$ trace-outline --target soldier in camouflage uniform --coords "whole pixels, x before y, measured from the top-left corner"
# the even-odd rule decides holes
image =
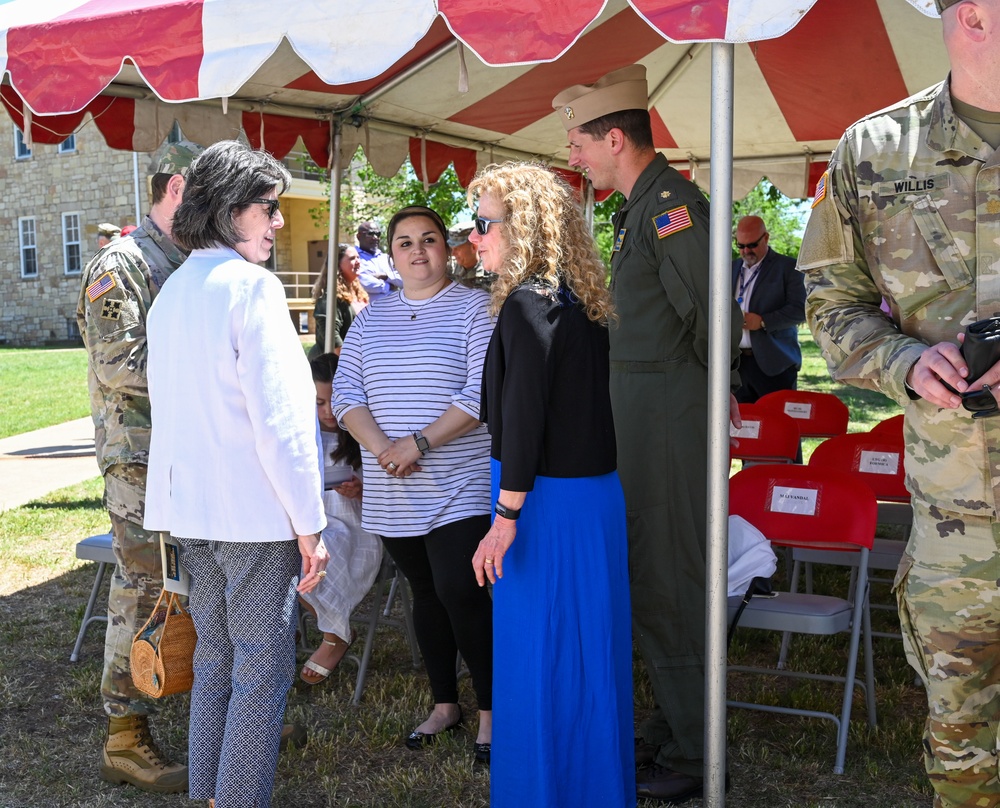
[[[85,270],[77,312],[78,325],[89,354],[89,383],[97,459],[105,481],[104,503],[109,512],[118,566],[111,580],[104,666],[101,689],[109,724],[100,773],[105,780],[130,783],[148,791],[173,793],[187,790],[187,767],[170,762],[159,750],[151,737],[146,716],[152,707],[132,682],[128,663],[132,637],[149,616],[163,586],[158,534],[142,529],[150,423],[150,406],[147,392],[145,323],[150,304],[167,278],[188,256],[170,240],[171,221],[183,194],[185,171],[202,149],[186,142],[164,146],[152,161],[153,206],[139,228],[129,236],[110,243],[93,258]]]
[[[1000,43],[1000,0],[936,0],[953,72],[946,81],[856,123],[844,135],[818,188],[798,261],[807,285],[807,319],[835,379],[883,392],[905,407],[906,472],[913,503],[913,528],[895,583],[907,657],[926,685],[929,708],[924,734],[925,763],[938,806],[1000,806],[997,727],[1000,720],[1000,601],[998,597],[1000,530],[1000,418],[974,419],[948,385],[961,392],[1000,382],[1000,365],[980,379],[971,379],[958,347],[958,334],[971,322],[1000,312]],[[889,318],[879,308],[883,296],[890,306]]]
[[[459,283],[469,288],[477,288],[490,291],[495,275],[485,270],[478,256],[476,247],[469,240],[469,236],[476,224],[471,221],[456,224],[449,228],[447,242],[452,251],[451,259],[449,263],[449,277]]]

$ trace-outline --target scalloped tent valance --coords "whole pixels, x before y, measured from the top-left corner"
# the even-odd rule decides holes
[[[262,0],[14,0],[0,6],[4,44],[0,67],[8,82],[0,93],[4,106],[34,142],[57,142],[82,126],[95,125],[113,148],[153,151],[176,120],[191,139],[206,143],[244,132],[251,143],[283,156],[300,138],[318,164],[329,163],[333,122],[341,121],[345,155],[361,146],[377,172],[390,176],[410,153],[418,173],[434,173],[443,161],[455,163],[461,176],[494,159],[529,156],[565,166],[565,136],[548,103],[559,90],[634,61],[647,65],[657,146],[704,187],[708,188],[710,42],[735,42],[734,193],[740,197],[765,174],[789,196],[806,196],[840,133],[851,121],[940,79],[948,69],[931,0],[508,0],[503,5],[479,0],[316,0],[283,17]]]

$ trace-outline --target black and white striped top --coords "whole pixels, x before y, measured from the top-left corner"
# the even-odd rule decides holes
[[[453,405],[479,419],[483,362],[494,324],[487,311],[489,294],[452,283],[428,300],[409,301],[398,292],[373,301],[358,314],[345,339],[333,385],[333,410],[339,421],[351,409],[366,406],[384,433],[393,441],[426,427]],[[491,511],[489,455],[490,438],[482,423],[475,430],[444,445],[433,447],[419,462],[422,469],[406,478],[391,477],[381,470],[374,455],[362,448],[365,486],[362,501],[362,527],[380,535],[392,537],[424,535],[436,527]]]

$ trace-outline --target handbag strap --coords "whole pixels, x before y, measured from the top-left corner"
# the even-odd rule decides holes
[[[160,595],[155,604],[146,622],[141,626],[132,641],[134,641],[139,639],[149,626],[155,617],[163,601],[164,596],[168,594],[166,589],[162,589]],[[170,602],[169,600],[167,606],[169,616]]]

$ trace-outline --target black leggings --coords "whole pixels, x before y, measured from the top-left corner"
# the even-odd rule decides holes
[[[479,710],[492,710],[492,668],[493,652],[492,599],[487,587],[478,587],[471,562],[476,548],[491,526],[489,514],[466,518],[434,529],[426,535],[410,537],[381,537],[386,549],[399,569],[406,576],[413,594],[413,614],[415,631],[428,674],[435,703],[458,703],[456,662],[459,651],[470,671]]]

